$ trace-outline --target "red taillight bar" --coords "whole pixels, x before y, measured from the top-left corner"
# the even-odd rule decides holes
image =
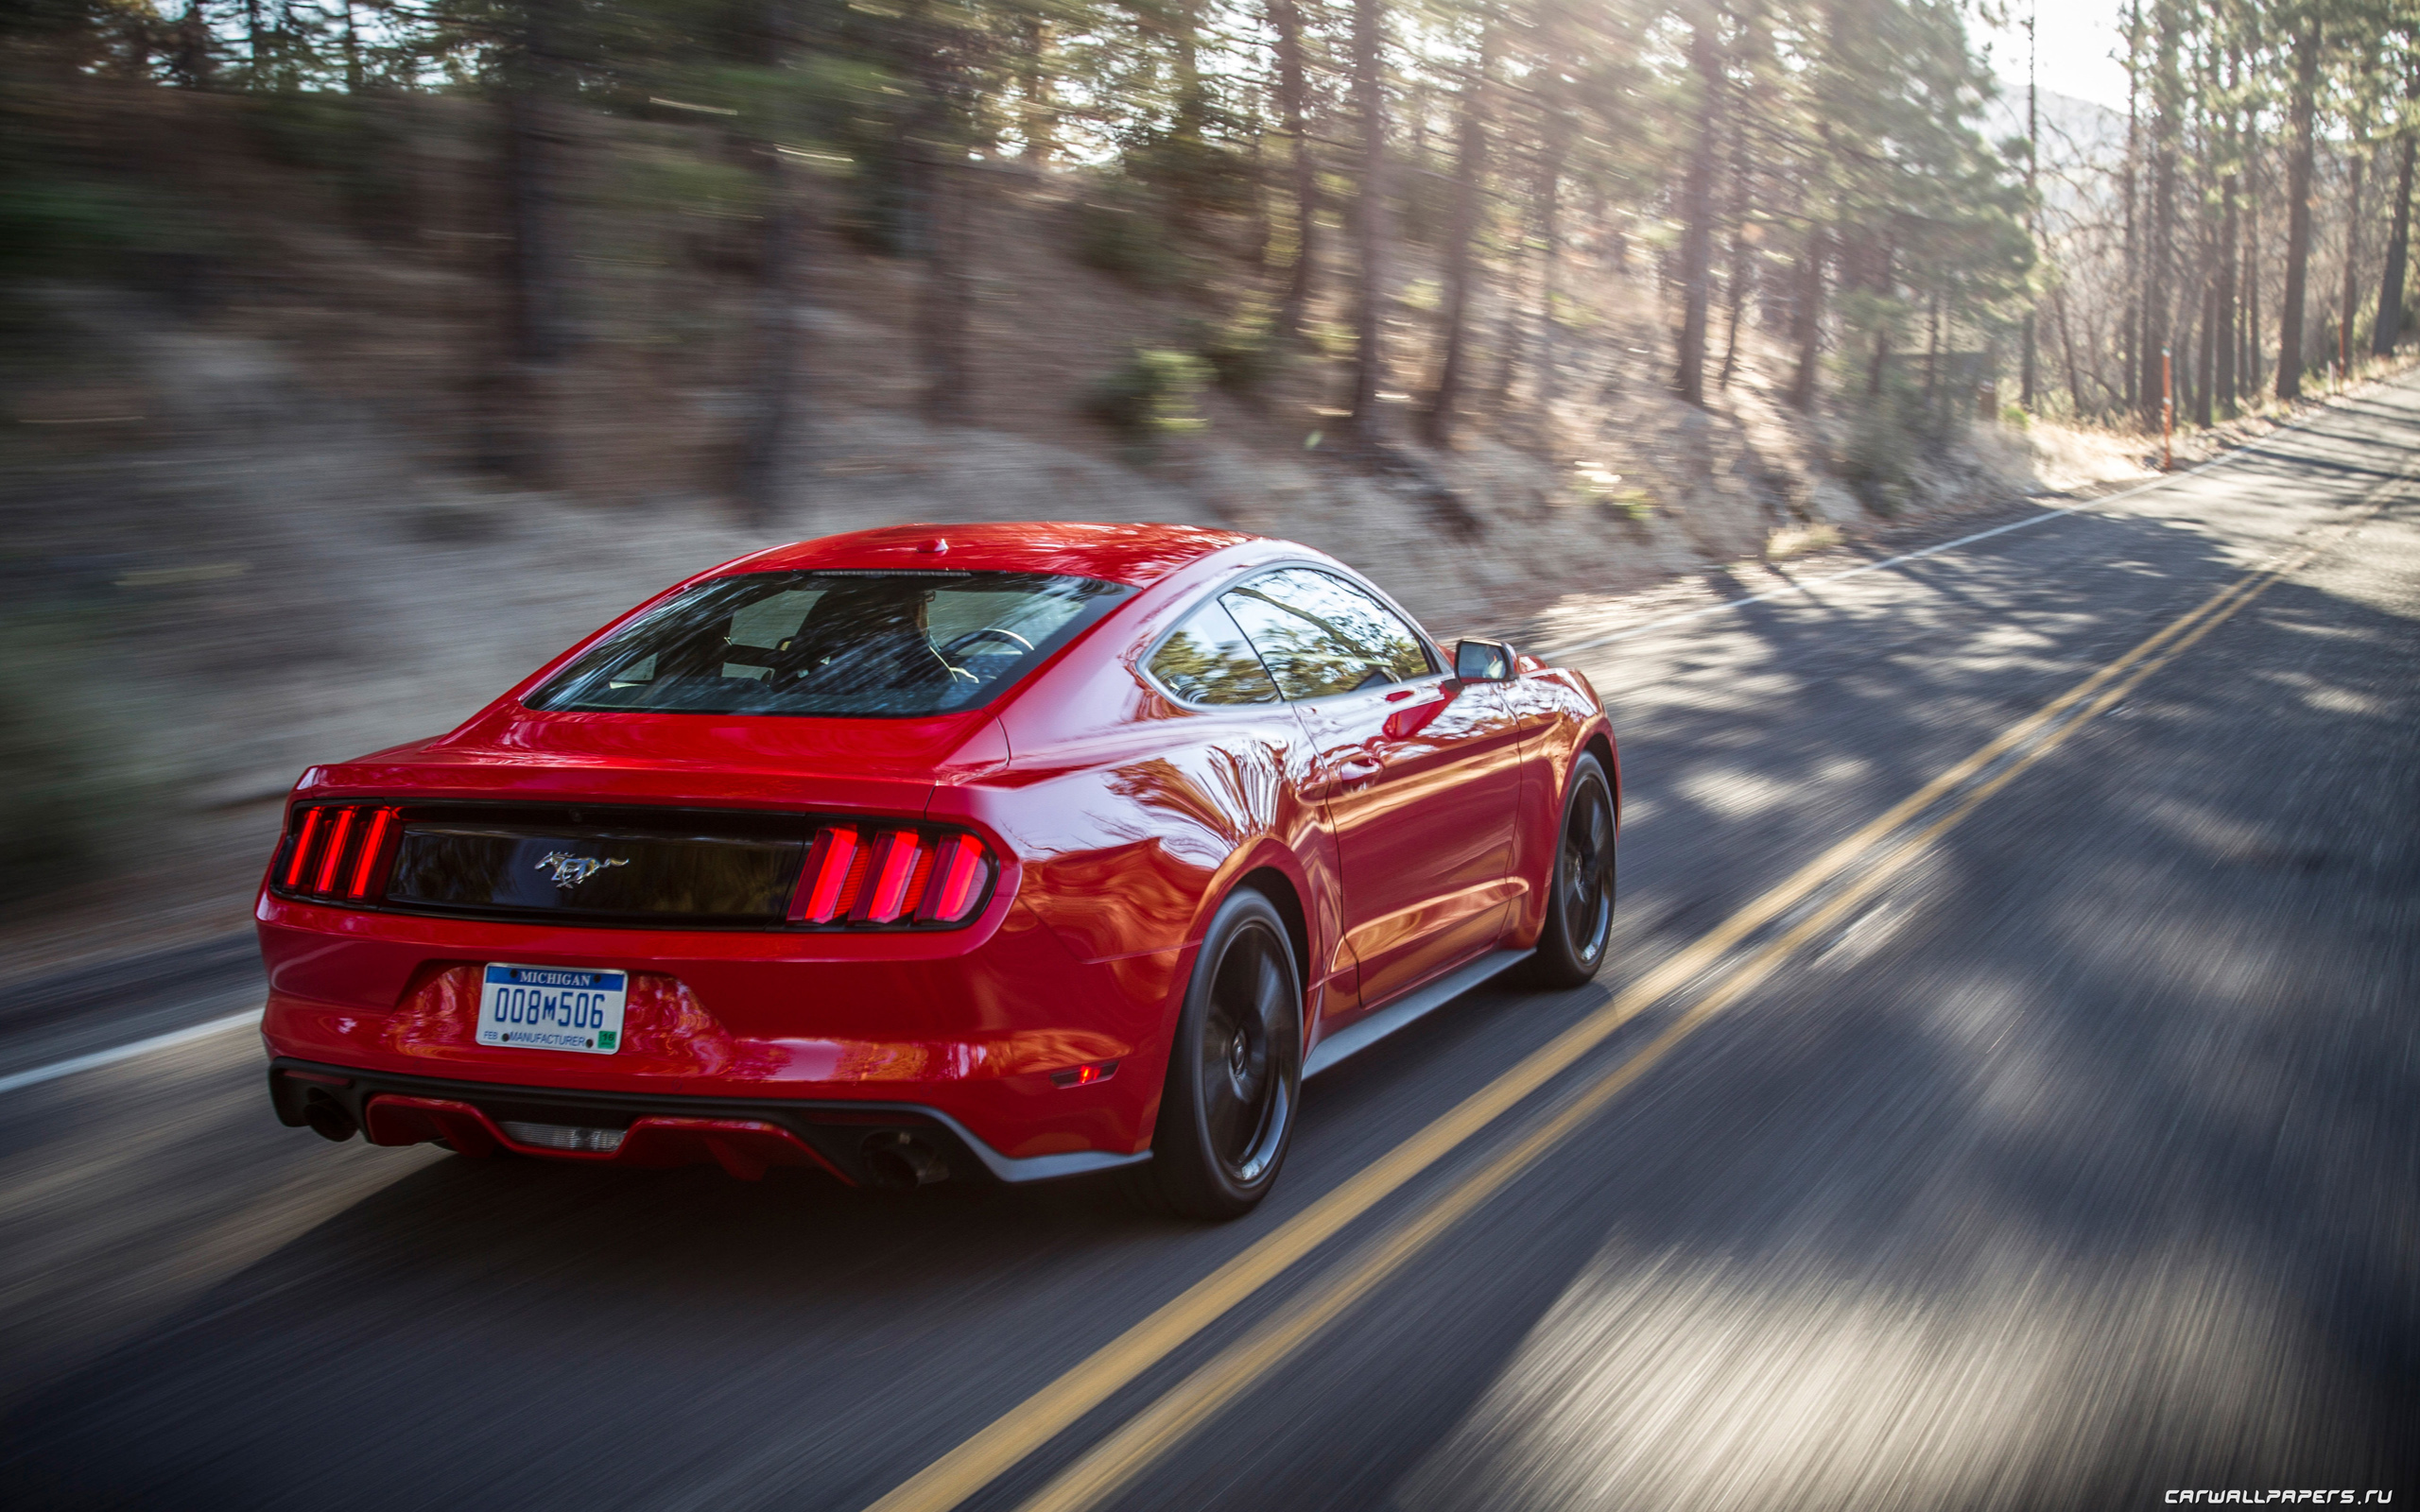
[[[390,862],[401,825],[401,810],[390,806],[322,804],[305,808],[274,877],[277,889],[320,900],[370,901],[384,891],[386,865]]]
[[[331,893],[354,822],[355,811],[349,807],[337,808],[333,830],[324,846],[323,856],[315,872],[310,890],[321,894]]]
[[[828,923],[844,913],[852,894],[862,850],[857,831],[852,826],[837,825],[822,828],[810,846],[788,916],[792,922]]]
[[[982,842],[973,835],[961,833],[945,837],[937,849],[932,883],[926,889],[918,915],[920,919],[936,922],[958,921],[969,915],[989,883],[993,868],[991,859]]]
[[[910,910],[909,885],[925,850],[924,836],[912,830],[886,831],[876,842],[876,858],[871,868],[872,882],[851,915],[852,922],[891,923]]]
[[[955,924],[966,921],[986,895],[998,868],[989,848],[976,835],[898,826],[869,833],[853,823],[824,826],[808,849],[787,916],[793,924],[852,927]]]
[[[378,864],[386,852],[388,839],[398,818],[398,810],[383,807],[374,811],[370,829],[362,841],[358,858],[346,889],[348,899],[362,900],[371,894],[373,884],[381,880],[378,875]]]
[[[324,811],[317,807],[305,810],[301,828],[295,839],[292,851],[280,881],[281,885],[287,888],[295,888],[311,858],[316,838]]]

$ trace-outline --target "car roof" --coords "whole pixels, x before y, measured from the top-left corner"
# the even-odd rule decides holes
[[[946,524],[911,524],[853,532],[774,547],[725,565],[724,575],[782,570],[912,568],[1051,573],[1095,578],[1143,588],[1210,554],[1263,538],[1236,532],[1179,524],[1070,522]]]

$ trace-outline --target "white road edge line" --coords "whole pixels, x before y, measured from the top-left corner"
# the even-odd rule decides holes
[[[1786,587],[1657,617],[1623,630],[1571,643],[1547,643],[1540,648],[1549,656],[1565,657],[1607,645],[1663,627],[1727,611],[1760,602],[1805,593],[1825,585],[1946,552],[1984,540],[2111,504],[2193,476],[2225,463],[2261,455],[2263,442],[2302,428],[2333,412],[2336,407],[2324,402],[2309,415],[2179,472],[2167,474],[2111,494],[2047,510],[2034,516]]]
[[[108,1049],[93,1052],[0,1077],[0,1094],[198,1040],[247,1026],[258,1026],[264,1013],[260,1008],[249,1010]]]

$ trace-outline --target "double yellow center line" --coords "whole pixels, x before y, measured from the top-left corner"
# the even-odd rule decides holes
[[[1597,1074],[1538,1123],[1353,1255],[1076,1460],[1025,1504],[1025,1512],[1070,1512],[1098,1505],[1132,1482],[1163,1453],[1278,1366],[1306,1341],[1572,1135],[1698,1027],[1767,979],[1793,952],[1842,920],[1993,794],[2314,554],[2308,547],[2272,567],[2238,578],[1980,747],[1631,984],[1598,1009],[873,1504],[872,1512],[944,1512],[974,1496],[1391,1195],[1577,1063],[1653,1005],[1721,965],[1755,934],[1821,897],[1815,907],[1716,976],[1672,1022],[1634,1052]],[[1911,821],[1953,797],[1945,812],[1902,835]]]

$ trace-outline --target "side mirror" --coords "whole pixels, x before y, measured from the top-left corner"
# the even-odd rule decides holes
[[[1458,643],[1455,652],[1455,677],[1465,681],[1505,681],[1515,678],[1517,669],[1517,657],[1510,644],[1474,640],[1464,640]]]

